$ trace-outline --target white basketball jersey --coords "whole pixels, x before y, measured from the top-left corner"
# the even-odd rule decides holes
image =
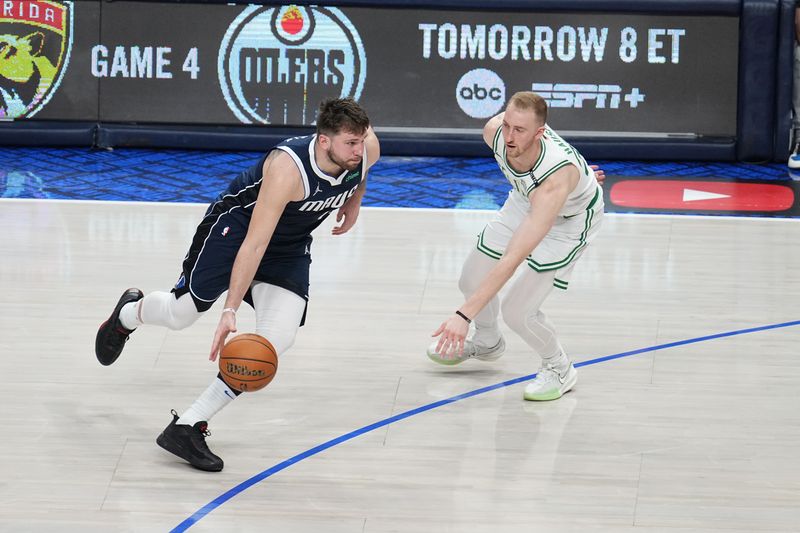
[[[535,189],[551,175],[560,169],[568,165],[573,165],[578,169],[580,176],[579,181],[574,189],[569,195],[559,215],[565,217],[570,217],[585,211],[591,203],[597,199],[599,187],[591,170],[582,155],[545,124],[545,132],[540,141],[540,153],[538,158],[531,169],[525,172],[518,172],[511,167],[506,158],[506,147],[502,137],[502,127],[499,127],[494,137],[493,146],[494,156],[501,170],[514,189],[514,193],[518,195],[527,203],[530,195],[535,193]]]

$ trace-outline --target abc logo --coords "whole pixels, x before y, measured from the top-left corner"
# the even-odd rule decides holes
[[[457,85],[456,95],[459,106],[466,114],[474,118],[487,118],[499,113],[505,101],[505,86],[501,78],[494,72],[488,69],[478,68],[469,71],[462,76]]]

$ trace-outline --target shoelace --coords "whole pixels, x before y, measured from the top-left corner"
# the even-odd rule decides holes
[[[119,324],[114,328],[118,334],[118,336],[113,336],[112,339],[115,340],[122,340],[122,342],[126,342],[129,338],[131,332],[132,334],[132,330],[128,330],[123,327]],[[124,335],[124,340],[123,338]]]
[[[198,429],[202,437],[200,441],[196,441],[197,444],[203,452],[207,452],[209,454],[213,455],[205,440],[205,438],[210,436],[211,434],[210,430],[208,430],[208,426],[204,425],[199,427]]]
[[[536,380],[537,380],[541,377],[543,381],[550,381],[558,379],[560,375],[558,371],[551,363],[548,363],[538,372]]]

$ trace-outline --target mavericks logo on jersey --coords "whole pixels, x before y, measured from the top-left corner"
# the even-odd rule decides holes
[[[3,0],[0,12],[0,118],[20,118],[31,117],[45,106],[59,86],[68,65],[72,44],[73,2],[48,0]]]
[[[347,191],[342,192],[334,196],[329,197],[324,200],[306,201],[299,207],[299,211],[314,211],[312,212],[321,211],[327,209],[336,209],[340,207],[355,193],[357,186]]]
[[[300,125],[313,124],[316,119],[316,103],[329,96],[360,98],[366,75],[366,56],[361,38],[353,25],[340,9],[320,6],[290,6],[275,7],[252,5],[245,8],[229,27],[221,44],[218,57],[218,76],[224,98],[230,109],[241,122],[249,124],[285,124]]]

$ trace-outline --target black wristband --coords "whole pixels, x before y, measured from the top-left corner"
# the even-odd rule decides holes
[[[467,322],[469,325],[472,321],[472,320],[459,310],[456,310],[455,313],[457,315]]]

